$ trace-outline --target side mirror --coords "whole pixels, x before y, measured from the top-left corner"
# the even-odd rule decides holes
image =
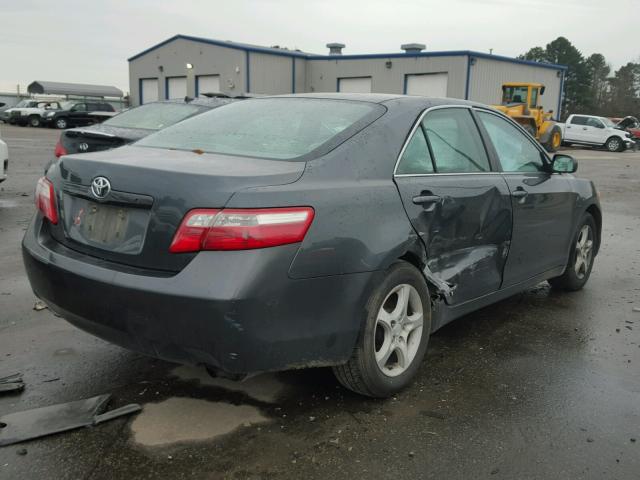
[[[552,159],[552,173],[573,173],[577,171],[578,166],[578,162],[571,156],[563,154],[555,154]]]

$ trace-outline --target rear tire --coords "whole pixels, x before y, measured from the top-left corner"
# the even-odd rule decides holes
[[[334,374],[343,386],[357,393],[372,397],[383,398],[391,396],[409,385],[418,371],[426,350],[431,329],[431,313],[429,291],[423,275],[412,265],[403,261],[399,261],[390,266],[382,283],[375,289],[366,302],[364,325],[352,356],[347,363],[333,368]]]
[[[597,246],[596,233],[596,225],[593,217],[586,212],[579,224],[572,243],[572,248],[565,271],[562,275],[548,280],[552,287],[560,290],[575,291],[582,289],[589,279]]]
[[[620,152],[624,150],[624,142],[618,137],[614,136],[609,138],[605,144],[605,148],[609,151],[612,152]]]

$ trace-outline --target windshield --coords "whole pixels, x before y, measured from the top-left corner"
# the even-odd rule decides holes
[[[521,86],[519,87],[503,87],[503,96],[502,103],[505,105],[515,103],[526,103],[528,94],[528,86]]]
[[[603,117],[598,117],[605,125],[606,127],[613,128],[616,126],[612,121],[607,118]]]
[[[334,140],[336,145],[381,114],[383,107],[372,103],[338,100],[300,98],[264,98],[233,103],[210,111],[153,134],[136,143],[142,146],[186,150],[199,150],[211,153],[218,153],[274,159],[290,159],[302,156]]]
[[[72,108],[77,102],[66,101],[61,103],[61,108],[64,110],[68,110]]]
[[[32,100],[22,100],[16,104],[14,108],[24,108],[31,107],[37,105],[37,102]]]
[[[168,126],[172,125],[200,112],[205,111],[207,107],[178,103],[150,103],[123,112],[104,122],[104,124],[115,127],[134,128],[153,130],[159,130]]]

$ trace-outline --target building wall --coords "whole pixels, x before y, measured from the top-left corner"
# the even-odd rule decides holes
[[[291,57],[266,54],[263,53],[249,52],[250,66],[250,93],[265,94],[284,94],[293,92],[292,76],[293,72],[292,59]]]
[[[420,73],[435,73],[448,72],[447,96],[454,98],[464,98],[466,81],[466,56],[415,57],[394,58],[331,59],[307,60],[305,91],[310,92],[336,92],[338,78],[372,76],[372,92],[404,94],[405,75]],[[391,68],[387,68],[386,63],[391,61]]]
[[[159,99],[164,99],[166,93],[165,77],[187,76],[187,95],[195,96],[195,75],[219,74],[222,93],[239,94],[246,91],[246,53],[242,50],[203,44],[183,39],[177,39],[129,62],[129,73],[131,101],[133,105],[138,105],[140,100],[139,79],[144,78],[158,78],[159,94]],[[194,68],[188,71],[185,66],[187,62],[192,63]],[[159,71],[159,66],[163,66],[163,72]]]
[[[553,110],[554,116],[558,114],[558,104],[561,87],[561,76],[557,76],[560,70],[554,69],[494,60],[483,58],[475,58],[475,63],[470,68],[470,78],[469,99],[488,104],[500,104],[502,96],[501,85],[507,82],[532,82],[545,84],[545,94],[540,97],[539,104],[543,106],[545,111]]]

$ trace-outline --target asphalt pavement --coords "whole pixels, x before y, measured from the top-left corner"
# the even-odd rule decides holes
[[[142,404],[143,412],[91,427],[0,448],[0,479],[361,479],[477,479],[640,479],[640,311],[640,265],[640,152],[613,153],[574,149],[569,152],[580,161],[578,175],[593,179],[600,192],[604,216],[603,244],[588,285],[578,293],[557,293],[544,284],[457,320],[432,336],[426,358],[414,385],[394,398],[382,401],[362,398],[340,387],[327,368],[256,376],[242,383],[212,379],[201,369],[170,364],[121,349],[78,330],[46,309],[37,311],[21,260],[20,241],[33,211],[33,187],[53,153],[59,131],[0,125],[0,135],[10,146],[10,178],[0,186],[0,376],[22,372],[26,386],[22,393],[0,394],[0,415],[111,393],[110,409],[134,402]]]

